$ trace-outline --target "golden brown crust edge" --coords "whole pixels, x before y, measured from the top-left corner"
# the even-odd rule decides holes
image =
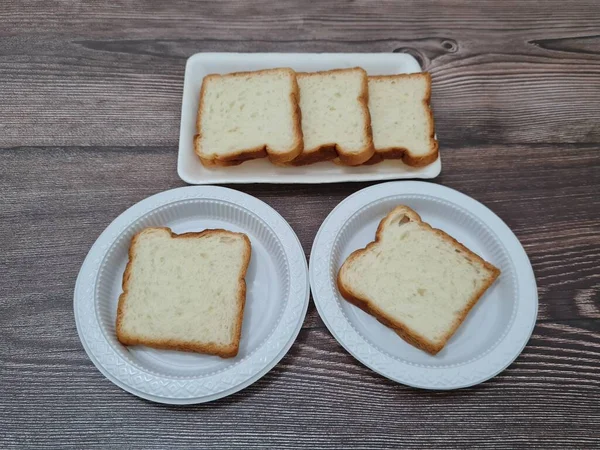
[[[173,233],[169,227],[150,227],[142,230],[133,236],[128,252],[129,258],[123,277],[122,286],[123,291],[119,297],[116,324],[116,335],[119,342],[124,345],[143,345],[159,349],[187,351],[215,355],[224,358],[234,357],[238,354],[246,299],[246,284],[245,279],[251,256],[251,244],[249,238],[244,234],[221,229],[209,229],[198,232],[191,232],[179,234]],[[243,237],[246,245],[245,257],[240,274],[238,294],[238,320],[235,326],[233,344],[226,346],[220,346],[216,344],[196,344],[170,339],[155,340],[151,339],[142,339],[129,335],[123,331],[122,326],[124,307],[127,297],[132,264],[135,256],[135,247],[138,236],[149,229],[162,230],[169,232],[172,238],[182,239],[189,238],[200,238],[207,234],[222,233],[238,235]]]
[[[423,73],[371,76],[368,78],[373,80],[396,78],[409,78],[420,77],[424,75],[427,79],[427,90],[422,102],[426,111],[428,112],[430,128],[429,136],[430,140],[431,150],[428,154],[418,156],[412,155],[409,149],[402,147],[391,147],[375,149],[375,154],[366,164],[375,164],[385,159],[401,159],[405,164],[415,167],[422,167],[431,164],[438,158],[439,152],[439,144],[435,137],[435,127],[432,109],[430,104],[431,96],[431,75],[428,71]]]
[[[365,248],[354,251],[344,262],[338,273],[336,283],[343,298],[374,317],[379,321],[390,328],[408,343],[430,354],[434,355],[441,351],[458,328],[466,318],[469,312],[485,292],[501,274],[500,270],[471,251],[455,239],[443,231],[432,227],[427,223],[422,221],[419,215],[412,209],[404,205],[399,205],[387,214],[381,221],[376,232],[375,240],[369,243]],[[453,323],[450,329],[438,344],[431,342],[404,324],[389,317],[366,298],[361,297],[345,286],[342,280],[343,272],[347,264],[351,262],[362,254],[367,252],[381,241],[386,221],[401,210],[413,221],[428,228],[455,246],[467,258],[478,262],[484,266],[491,274],[482,288],[476,292],[467,305]]]
[[[194,137],[194,150],[201,162],[206,167],[225,167],[238,165],[248,160],[260,158],[268,157],[271,162],[278,164],[289,162],[297,157],[303,151],[303,138],[301,126],[301,113],[299,105],[299,89],[296,74],[291,68],[276,68],[274,69],[265,69],[256,71],[240,72],[236,72],[224,75],[214,74],[206,75],[203,80],[200,92],[200,97],[196,123],[196,127],[197,133]],[[292,91],[290,94],[290,100],[292,108],[291,114],[293,119],[295,142],[292,148],[287,152],[275,152],[267,144],[248,149],[241,150],[224,157],[207,158],[202,155],[201,146],[201,118],[204,113],[204,96],[207,83],[212,79],[228,76],[236,77],[241,76],[254,75],[282,70],[287,71],[292,75]]]
[[[327,144],[321,146],[314,150],[305,153],[301,153],[298,157],[284,165],[291,166],[302,166],[316,163],[326,161],[332,160],[338,157],[338,153],[336,149],[336,144]]]
[[[301,166],[319,162],[332,160],[338,158],[346,165],[354,166],[362,164],[369,160],[375,153],[373,141],[370,112],[368,106],[368,77],[366,71],[359,67],[344,69],[335,69],[324,71],[305,73],[307,72],[298,73],[296,77],[307,77],[358,70],[362,72],[363,76],[363,83],[361,92],[357,99],[360,103],[363,114],[365,118],[363,130],[367,140],[365,148],[358,153],[348,153],[336,143],[327,143],[311,149],[304,149],[297,158],[289,162],[288,165],[295,166]]]

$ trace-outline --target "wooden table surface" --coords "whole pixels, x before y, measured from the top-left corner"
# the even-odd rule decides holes
[[[37,1],[4,0],[0,9],[0,387],[0,448],[286,448],[477,447],[540,447],[587,448],[600,446],[600,4],[596,0],[508,1],[245,1]],[[539,316],[532,338],[520,357],[499,376],[476,387],[452,392],[428,392],[395,384],[361,365],[332,338],[311,302],[304,326],[290,352],[270,373],[244,391],[213,403],[181,407],[155,404],[130,395],[106,380],[88,359],[77,336],[72,307],[74,283],[82,261],[98,235],[119,213],[149,195],[184,185],[175,172],[184,68],[187,57],[200,51],[285,52],[409,52],[433,75],[433,103],[444,169],[435,182],[452,187],[486,204],[513,229],[531,258],[539,288]],[[346,183],[327,186],[261,185],[236,187],[269,203],[290,222],[308,253],[320,223],[339,201],[369,184]]]

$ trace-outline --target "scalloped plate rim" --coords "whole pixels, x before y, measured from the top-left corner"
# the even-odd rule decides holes
[[[393,381],[417,388],[435,390],[447,390],[464,388],[476,385],[492,378],[507,368],[521,353],[530,339],[536,323],[538,310],[538,299],[537,286],[532,266],[522,245],[509,227],[492,211],[480,202],[458,191],[438,184],[419,181],[397,181],[378,184],[359,190],[342,201],[331,211],[319,229],[312,245],[309,264],[309,273],[312,296],[319,315],[333,336],[353,357],[372,370]],[[461,373],[458,369],[416,367],[386,358],[386,354],[373,345],[357,333],[354,340],[340,337],[349,320],[342,314],[334,317],[331,311],[336,309],[328,302],[337,302],[337,298],[330,298],[318,290],[316,286],[326,286],[325,278],[329,281],[329,271],[317,271],[316,259],[322,257],[330,260],[334,241],[345,223],[339,219],[350,218],[358,210],[381,199],[397,195],[422,195],[435,197],[464,206],[465,203],[477,211],[473,214],[494,231],[501,231],[502,236],[511,240],[508,253],[512,263],[516,257],[524,272],[519,280],[531,295],[531,301],[525,304],[530,315],[521,332],[520,342],[510,350],[510,356],[498,366],[484,374],[465,379],[461,374],[461,381],[442,386],[426,381],[432,377],[443,377],[446,372]],[[329,243],[323,243],[323,236],[327,230],[331,235],[331,249],[326,255],[322,254],[324,248],[330,249]],[[379,357],[393,366],[372,362]],[[517,307],[524,302],[518,295]],[[511,323],[510,335],[516,323]],[[491,356],[497,349],[490,351]],[[344,209],[347,214],[340,214]],[[340,296],[337,290],[334,295]],[[470,364],[477,364],[477,360]]]
[[[103,230],[90,249],[83,262],[75,283],[73,300],[74,316],[77,332],[85,352],[96,367],[107,379],[122,389],[141,398],[159,403],[172,404],[194,404],[212,401],[231,395],[247,387],[260,379],[274,367],[287,353],[295,341],[302,327],[309,303],[310,294],[307,261],[301,244],[295,232],[286,220],[273,208],[261,200],[243,192],[228,188],[216,186],[186,186],[157,193],[136,203],[121,213]],[[173,197],[172,202],[183,200],[175,197],[180,194],[189,195],[183,199],[195,198],[219,200],[219,196],[223,196],[222,200],[234,203],[245,209],[249,209],[248,203],[263,209],[271,215],[266,224],[272,228],[273,222],[283,228],[289,251],[294,252],[293,256],[298,262],[293,271],[302,272],[297,288],[300,295],[296,301],[295,309],[301,306],[294,328],[287,331],[287,341],[278,348],[278,352],[268,361],[264,363],[242,382],[224,390],[207,395],[180,397],[153,394],[139,389],[121,380],[99,360],[87,341],[89,337],[83,329],[82,319],[77,310],[85,299],[81,299],[79,294],[92,279],[95,284],[97,276],[90,269],[93,257],[102,259],[111,247],[110,234],[120,227],[128,226],[150,211],[170,203],[169,197]],[[276,230],[271,229],[283,243],[284,237],[278,235]],[[105,244],[101,254],[97,254],[101,244]],[[283,323],[283,317],[277,325],[278,330]],[[286,257],[291,265],[290,255],[286,252]],[[292,299],[293,292],[290,287],[289,299]],[[292,276],[292,268],[290,268],[290,279]]]

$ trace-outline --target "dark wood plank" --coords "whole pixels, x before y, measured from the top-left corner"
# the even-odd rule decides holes
[[[17,148],[5,151],[0,163],[2,200],[0,240],[4,255],[0,262],[0,332],[7,343],[0,351],[0,374],[13,395],[0,403],[0,408],[16,411],[0,424],[22,436],[22,421],[41,421],[52,431],[46,441],[31,436],[31,444],[55,442],[65,423],[76,422],[76,414],[89,414],[89,401],[98,406],[94,416],[116,430],[115,438],[144,447],[165,445],[158,437],[182,426],[166,422],[160,433],[121,422],[125,411],[143,413],[150,421],[159,408],[126,395],[97,373],[81,349],[73,324],[71,305],[74,280],[86,252],[102,229],[126,207],[156,192],[183,185],[175,175],[175,155],[172,148]],[[549,403],[562,404],[566,395],[580,399],[582,409],[590,396],[597,395],[599,292],[597,257],[600,247],[597,199],[593,188],[598,185],[597,147],[575,148],[566,153],[562,147],[520,146],[508,148],[455,148],[445,154],[442,183],[477,197],[505,218],[525,245],[534,265],[540,287],[540,321],[526,353],[506,373],[485,385],[501,386],[486,401],[504,401],[525,414],[545,414]],[[302,334],[313,343],[307,351],[300,340],[301,355],[288,357],[261,383],[223,403],[250,423],[258,407],[266,418],[271,410],[264,406],[284,397],[290,414],[307,414],[306,389],[319,391],[322,398],[309,404],[321,413],[321,437],[311,435],[311,443],[326,447],[345,437],[349,443],[363,435],[351,435],[335,427],[342,409],[358,401],[376,417],[386,418],[385,410],[367,402],[363,395],[399,400],[402,405],[426,401],[433,410],[443,411],[464,398],[448,398],[438,405],[422,393],[398,387],[365,369],[344,352],[324,328],[312,304]],[[317,186],[241,186],[243,190],[259,197],[280,211],[297,231],[307,253],[321,221],[338,202],[366,184],[339,184],[328,187],[326,194]],[[64,434],[62,443],[92,446],[102,431],[80,424],[85,433]],[[228,412],[215,416],[213,406],[181,411],[206,411],[205,426],[217,431]],[[41,419],[39,415],[58,400],[65,409],[59,420]],[[258,442],[243,432],[244,421],[237,420],[233,441],[247,445]],[[290,439],[277,438],[277,429],[269,427],[257,435],[278,447]],[[574,437],[561,431],[564,441],[577,447],[589,442],[589,434]],[[200,436],[188,431],[187,437],[210,446],[216,431]],[[478,396],[458,416],[470,418],[482,399]],[[477,442],[477,426],[454,443]],[[519,157],[527,166],[544,167],[523,177],[521,164],[512,164]],[[541,419],[535,442],[547,443]],[[393,443],[412,444],[390,429]],[[382,445],[375,435],[370,436],[365,448]],[[517,433],[507,446],[523,441],[527,435]],[[475,152],[486,154],[486,164],[478,163]],[[538,408],[524,405],[545,396]],[[488,418],[504,414],[503,410],[491,409]],[[125,410],[121,415],[112,415],[116,404]],[[418,442],[436,444],[435,435],[429,442],[420,435]],[[453,425],[440,420],[435,429]],[[555,179],[559,166],[564,177]],[[469,167],[469,172],[460,174],[463,166]],[[289,435],[300,430],[291,426]],[[301,425],[315,427],[309,420]],[[353,383],[346,379],[356,373]]]
[[[184,6],[166,8],[157,2],[128,1],[112,9],[95,2],[85,6],[85,15],[79,2],[36,2],[36,7],[26,8],[21,2],[9,1],[0,18],[6,25],[0,32],[0,90],[4,96],[0,108],[0,146],[41,145],[174,145],[177,141],[185,58],[199,51],[312,51],[407,52],[417,57],[434,78],[433,99],[441,145],[461,145],[465,142],[493,144],[569,142],[573,143],[600,143],[600,129],[595,121],[600,113],[600,13],[595,0],[568,2],[557,0],[544,3],[544,11],[554,12],[546,16],[535,3],[486,1],[469,7],[468,2],[445,2],[442,8],[414,1],[409,9],[393,2],[382,3],[383,12],[370,11],[367,1],[310,3],[285,0],[274,6],[267,0],[249,3],[237,1],[188,3]]]
[[[5,251],[0,274],[0,332],[6,344],[0,348],[0,375],[12,393],[0,401],[0,414],[0,428],[11,430],[3,441],[8,446],[25,441],[32,447],[60,442],[62,446],[98,447],[123,444],[143,448],[160,448],[173,440],[185,446],[192,443],[206,448],[259,446],[264,442],[279,448],[307,445],[334,449],[340,442],[361,443],[362,448],[379,448],[384,445],[431,446],[445,442],[440,437],[469,418],[470,426],[452,437],[453,446],[492,446],[480,436],[512,430],[503,440],[507,449],[526,442],[544,445],[560,442],[579,448],[596,442],[588,427],[600,416],[594,399],[600,395],[599,361],[600,343],[599,273],[595,267],[600,247],[597,200],[591,187],[599,185],[596,147],[565,149],[551,146],[517,147],[454,148],[445,155],[442,183],[475,196],[505,217],[525,245],[532,260],[540,287],[540,321],[524,354],[506,372],[479,387],[455,393],[426,393],[393,384],[360,365],[331,337],[311,305],[303,332],[288,356],[271,373],[244,392],[212,404],[180,408],[153,405],[122,392],[99,374],[80,347],[72,318],[72,290],[77,271],[91,244],[109,221],[133,203],[153,193],[182,185],[175,175],[175,154],[171,148],[18,148],[6,150],[0,163],[3,203],[0,219],[5,226],[0,233],[0,243]],[[297,231],[307,253],[320,223],[337,203],[365,184],[336,184],[323,193],[321,186],[241,186],[246,191],[275,206]],[[526,165],[543,167],[524,177],[520,165],[511,162],[520,157]],[[45,428],[45,437],[26,432],[28,422]],[[559,426],[564,414],[569,414],[573,429]],[[51,417],[45,413],[59,401],[61,411]],[[485,152],[486,164],[478,163],[474,152]],[[554,174],[560,166],[564,176],[557,180]],[[220,437],[225,426],[235,431]],[[574,273],[558,266],[576,266]],[[202,429],[189,425],[201,419]],[[377,431],[370,432],[370,422],[377,423]],[[64,427],[76,423],[77,433]],[[465,164],[470,172],[459,174]],[[158,421],[151,427],[139,424]]]
[[[6,0],[0,9],[0,337],[0,448],[300,448],[429,448],[436,447],[515,448],[519,447],[600,448],[600,268],[600,152],[600,10],[595,0],[528,2],[514,0],[394,2],[330,0],[326,2],[251,0],[172,2],[128,0],[115,3],[76,0],[25,2]],[[390,382],[356,362],[329,334],[311,303],[303,331],[287,356],[266,377],[242,392],[210,404],[181,407],[158,405],[129,395],[107,381],[89,361],[78,340],[72,313],[72,290],[81,263],[97,236],[122,211],[150,194],[185,185],[176,176],[176,158],[183,75],[186,58],[197,51],[404,52],[414,55],[434,79],[433,103],[442,152],[443,174],[435,181],[463,192],[491,207],[513,229],[530,256],[539,285],[539,319],[531,341],[517,361],[500,375],[477,387],[453,392],[419,391]],[[298,234],[307,256],[319,225],[335,205],[367,183],[325,186],[233,186],[269,203],[287,219]]]
[[[491,448],[513,448],[526,445],[584,448],[597,444],[597,430],[591,428],[600,418],[597,400],[600,390],[597,362],[600,357],[600,329],[595,321],[591,328],[557,324],[538,326],[530,344],[518,361],[502,374],[478,387],[454,392],[432,392],[416,390],[392,383],[359,364],[324,330],[303,330],[289,354],[266,376],[243,392],[210,404],[181,407],[157,405],[126,394],[103,378],[87,359],[72,335],[67,344],[57,335],[44,336],[49,342],[38,340],[15,341],[11,336],[8,343],[18,348],[25,344],[32,350],[13,357],[3,365],[3,379],[13,387],[10,398],[2,403],[0,425],[10,433],[3,438],[7,446],[25,444],[30,448],[43,448],[49,443],[60,444],[60,448],[102,448],[127,445],[132,448],[162,448],[173,445],[209,448],[239,448],[272,446],[277,448],[357,446],[366,449],[405,446],[420,448],[440,446]],[[503,436],[500,442],[491,436]]]
[[[6,294],[30,292],[38,274],[50,263],[59,271],[50,282],[72,285],[79,266],[96,237],[117,215],[136,202],[154,193],[185,184],[176,177],[176,149],[148,148],[18,148],[4,151],[0,164],[3,176],[0,180],[3,202],[0,217],[4,225],[1,236],[6,262],[0,281],[19,280],[19,284]],[[597,147],[572,148],[566,153],[564,146],[513,146],[508,148],[489,147],[455,148],[443,154],[444,171],[438,182],[472,196],[492,208],[513,230],[523,243],[533,264],[542,295],[551,295],[556,302],[563,298],[557,319],[598,317],[597,308],[574,305],[573,298],[592,305],[598,298],[600,279],[597,263],[600,252],[600,223],[597,218],[600,204],[596,189],[600,184],[600,162]],[[232,186],[264,200],[280,212],[297,232],[307,255],[320,224],[338,202],[367,184],[332,184],[323,191],[323,186],[272,186],[264,185]],[[524,174],[522,166],[539,168]],[[541,315],[552,310],[541,307]],[[568,298],[556,293],[569,292]],[[580,317],[579,310],[588,312]]]

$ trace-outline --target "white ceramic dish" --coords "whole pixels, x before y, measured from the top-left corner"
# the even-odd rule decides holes
[[[537,289],[534,274],[527,255],[516,237],[503,221],[482,204],[463,194],[443,186],[423,182],[407,181],[381,184],[364,189],[342,201],[324,221],[314,241],[310,259],[310,282],[314,301],[323,320],[333,335],[356,359],[387,378],[411,386],[430,389],[452,389],[470,386],[483,382],[504,370],[520,354],[530,337],[536,321],[538,305]],[[501,276],[479,301],[444,349],[437,356],[432,356],[406,343],[392,331],[372,317],[343,299],[338,291],[335,281],[339,268],[352,251],[363,247],[374,239],[376,229],[381,219],[397,204],[405,204],[417,211],[426,222],[445,231],[472,250],[501,269]]]
[[[200,89],[204,75],[212,73],[227,73],[241,71],[248,71],[279,67],[290,67],[297,71],[316,71],[361,66],[371,75],[421,72],[421,67],[411,55],[400,53],[357,54],[325,53],[198,53],[189,58],[186,65],[183,94],[178,161],[178,173],[181,179],[191,184],[270,183],[323,183],[401,179],[410,178],[433,178],[440,174],[441,168],[440,158],[426,167],[418,168],[407,166],[400,161],[386,161],[371,166],[351,167],[339,166],[331,162],[324,162],[302,167],[278,167],[263,159],[248,161],[238,166],[206,169],[194,153],[193,140],[196,130],[196,121]]]
[[[131,207],[111,223],[94,244],[84,262],[76,282],[74,297],[74,311],[79,336],[91,360],[108,379],[127,391],[153,401],[176,404],[200,403],[217,399],[233,393],[253,383],[270,370],[286,353],[296,338],[305,317],[309,296],[307,263],[301,244],[289,224],[274,210],[263,202],[244,193],[220,187],[185,187],[164,192],[148,198]],[[239,355],[229,359],[191,353],[151,349],[143,346],[125,347],[116,340],[115,331],[116,310],[131,237],[137,232],[148,226],[167,226],[177,233],[215,228],[246,232],[252,244],[252,255],[246,278],[247,293]]]

